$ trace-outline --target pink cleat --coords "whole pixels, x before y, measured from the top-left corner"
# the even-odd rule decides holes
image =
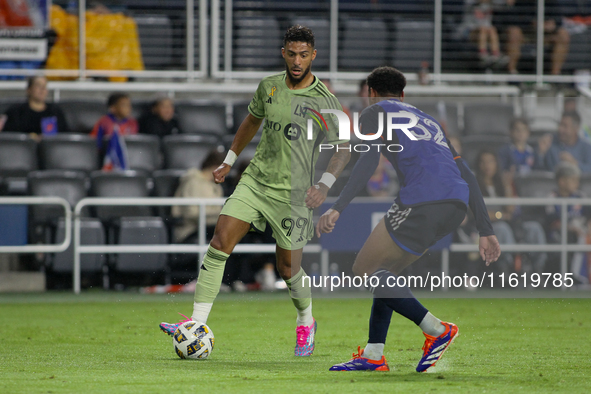
[[[178,326],[186,322],[190,321],[194,320],[193,319],[179,313],[179,314],[185,318],[185,319],[177,323],[171,323],[161,322],[159,326],[162,331],[172,337]]]
[[[296,341],[296,345],[294,351],[295,356],[309,356],[313,353],[315,346],[315,335],[317,328],[317,323],[314,318],[314,323],[310,326],[297,326],[296,331],[297,340]]]

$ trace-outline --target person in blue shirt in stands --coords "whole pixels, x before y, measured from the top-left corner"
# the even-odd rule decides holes
[[[535,151],[533,147],[527,143],[530,136],[530,130],[526,121],[520,118],[516,118],[511,122],[510,133],[511,142],[499,149],[498,155],[499,165],[502,171],[506,173],[524,175],[532,171],[535,162]]]
[[[539,149],[536,155],[536,161],[535,168],[549,171],[554,171],[560,162],[567,162],[578,166],[582,173],[591,173],[591,145],[579,137],[579,131],[581,123],[581,116],[576,112],[565,112],[562,116],[557,134],[553,136],[550,134],[542,137],[539,142]]]

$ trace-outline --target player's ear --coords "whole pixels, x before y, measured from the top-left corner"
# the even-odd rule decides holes
[[[312,61],[314,60],[317,54],[317,50],[315,48],[312,53]]]
[[[403,90],[400,95],[400,101],[403,102],[404,100],[405,94]]]
[[[281,49],[282,57],[285,58],[285,49],[283,46]]]

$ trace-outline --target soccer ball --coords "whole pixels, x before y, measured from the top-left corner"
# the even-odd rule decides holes
[[[214,346],[214,336],[211,330],[207,325],[194,321],[188,321],[178,326],[173,336],[173,344],[176,354],[182,359],[204,359],[210,356]]]

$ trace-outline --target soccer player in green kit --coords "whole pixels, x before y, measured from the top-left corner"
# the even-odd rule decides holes
[[[281,51],[286,67],[286,71],[263,78],[248,108],[250,113],[240,125],[224,163],[213,172],[216,183],[223,182],[240,152],[249,144],[265,118],[262,137],[255,154],[234,192],[227,200],[221,212],[196,284],[194,308],[191,318],[174,324],[160,323],[161,330],[172,336],[178,325],[188,320],[206,323],[213,303],[219,291],[226,261],[235,246],[252,228],[263,231],[267,223],[271,226],[276,243],[276,258],[278,272],[285,281],[297,312],[295,356],[310,356],[315,345],[316,322],[312,315],[311,290],[302,286],[302,279],[306,274],[301,267],[302,249],[313,234],[312,210],[323,203],[330,188],[350,159],[349,141],[339,139],[336,119],[325,115],[325,121],[308,122],[312,113],[319,114],[321,109],[342,110],[341,106],[320,80],[311,73],[311,66],[316,54],[314,47],[314,35],[310,29],[297,25],[289,28],[285,34]],[[328,143],[337,146],[324,174],[315,185],[312,180],[320,142],[326,137]],[[313,125],[313,135],[309,135],[306,125]]]

